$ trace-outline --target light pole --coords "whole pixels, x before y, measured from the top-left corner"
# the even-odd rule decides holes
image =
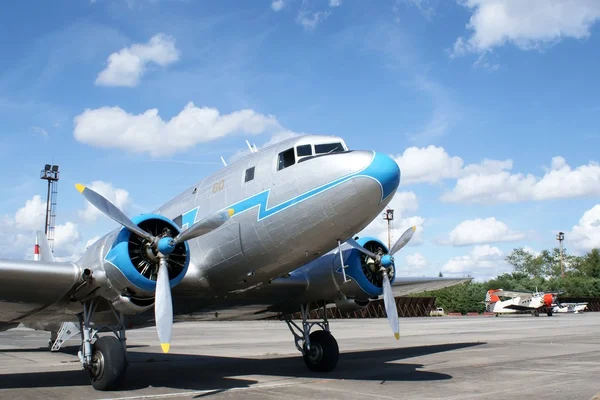
[[[387,208],[383,216],[384,220],[387,220],[388,226],[388,251],[392,250],[391,249],[391,222],[394,218],[394,210],[389,208]]]
[[[559,242],[560,256],[561,276],[563,278],[564,278],[564,274],[563,257],[563,245],[562,243],[564,239],[564,234],[563,232],[559,232],[556,237]]]

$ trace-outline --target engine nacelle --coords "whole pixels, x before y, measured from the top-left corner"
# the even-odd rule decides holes
[[[110,301],[116,309],[126,314],[134,314],[147,310],[153,306],[158,272],[158,258],[148,242],[124,227],[109,234],[92,245],[79,263],[83,267],[92,269],[94,278],[101,285],[98,294]],[[179,227],[171,220],[161,215],[155,214],[143,214],[132,218],[133,222],[141,228],[155,236],[167,233],[171,236],[176,236],[180,231]],[[190,259],[188,243],[179,243],[168,257],[168,272],[171,289],[180,283],[187,271]],[[100,257],[101,270],[98,270],[98,257]]]
[[[335,302],[336,306],[340,311],[344,313],[358,311],[363,309],[369,305],[370,300],[366,299],[349,299],[337,299]]]
[[[378,297],[383,294],[383,276],[369,257],[349,245],[344,244],[342,250],[346,276],[349,281],[344,283],[341,263],[339,253],[336,249],[313,261],[302,268],[306,272],[309,281],[308,298],[316,300],[326,298],[346,298],[360,301]],[[388,254],[389,250],[380,240],[372,237],[365,237],[355,240],[370,252]],[[395,268],[392,264],[388,273],[391,284],[395,278]]]

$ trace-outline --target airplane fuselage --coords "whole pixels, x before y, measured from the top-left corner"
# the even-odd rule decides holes
[[[392,198],[399,184],[400,172],[396,162],[388,156],[371,151],[348,151],[341,138],[326,136],[307,136],[288,140],[271,147],[249,155],[203,179],[152,213],[174,222],[178,229],[186,228],[203,217],[220,210],[233,208],[233,216],[220,228],[188,242],[189,266],[176,278],[170,275],[174,301],[174,314],[187,313],[231,299],[255,288],[269,284],[271,280],[283,276],[321,256],[364,228],[382,211]],[[134,243],[127,244],[130,232],[123,228],[114,230],[89,247],[77,264],[82,269],[88,268],[97,279],[96,293],[109,300],[118,310],[134,315],[150,309],[155,282],[147,272],[142,256],[129,260]],[[68,306],[71,313],[79,312],[77,302]],[[322,149],[334,148],[332,152],[316,154],[319,145]],[[48,317],[56,314],[56,306],[47,309]],[[40,320],[45,312],[34,314],[31,319]],[[307,155],[307,146],[311,147],[312,155]]]

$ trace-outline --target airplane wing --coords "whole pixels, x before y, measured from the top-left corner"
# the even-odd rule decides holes
[[[530,296],[533,294],[526,292],[510,291],[506,291],[501,289],[493,293],[497,296],[502,297],[512,297],[510,298],[519,297],[525,297]]]
[[[396,277],[396,278],[392,286],[392,291],[395,297],[401,296],[405,296],[409,294],[436,290],[455,285],[471,281],[474,278],[457,278],[435,277]]]
[[[502,308],[509,309],[520,311],[525,311],[532,310],[535,308],[525,306],[517,305],[511,304],[513,305],[507,305]]]
[[[35,314],[57,303],[72,291],[82,280],[82,274],[80,268],[75,263],[50,262],[21,260],[0,260],[0,321],[8,323],[19,322],[25,319],[30,315]]]

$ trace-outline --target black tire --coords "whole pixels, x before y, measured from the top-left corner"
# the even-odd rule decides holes
[[[533,310],[532,313],[534,317],[539,317],[539,311],[537,310]]]
[[[339,348],[336,340],[328,331],[319,330],[311,333],[309,337],[310,338],[311,350],[307,350],[305,345],[303,359],[308,369],[314,372],[330,372],[336,367],[339,357]]]
[[[551,310],[550,309],[547,313],[547,316],[551,317],[553,315],[553,311]]]
[[[105,336],[99,338],[94,344],[92,348],[92,361],[93,365],[89,372],[91,382],[94,389],[102,391],[116,390],[122,387],[124,383],[126,370],[126,362],[125,351],[120,341],[115,336]]]

